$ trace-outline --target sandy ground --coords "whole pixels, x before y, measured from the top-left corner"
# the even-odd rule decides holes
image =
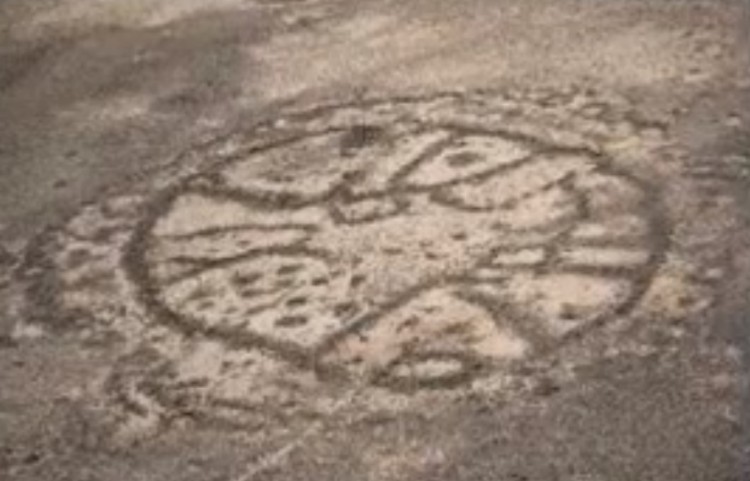
[[[749,362],[750,206],[750,5],[743,1],[637,0],[223,0],[219,1],[5,0],[0,2],[0,480],[247,480],[740,481],[749,478],[750,397],[744,395]]]

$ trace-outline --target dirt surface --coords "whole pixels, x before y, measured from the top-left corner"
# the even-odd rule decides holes
[[[161,1],[3,0],[0,14],[0,480],[247,481],[251,480],[740,481],[750,478],[750,402],[746,382],[750,361],[750,215],[750,6],[741,1],[551,0],[371,1],[281,0]]]

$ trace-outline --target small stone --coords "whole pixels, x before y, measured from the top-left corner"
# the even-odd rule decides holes
[[[15,260],[13,256],[1,245],[0,246],[0,266],[7,266],[11,265],[14,261]]]
[[[22,462],[25,464],[35,464],[39,462],[42,458],[42,456],[37,452],[30,452],[25,456],[23,457]]]
[[[544,397],[548,397],[558,393],[562,388],[550,378],[542,377],[538,382],[533,389],[533,394]]]
[[[8,349],[17,347],[18,345],[17,341],[10,336],[11,335],[0,334],[0,349]]]
[[[577,310],[575,306],[569,303],[563,303],[560,308],[559,316],[563,320],[568,320],[566,321],[574,320],[578,318],[578,314]]]
[[[717,281],[723,279],[725,275],[724,269],[717,267],[713,267],[715,268],[710,268],[704,271],[702,276],[704,280],[711,281]]]
[[[11,338],[15,341],[23,339],[37,339],[44,336],[44,330],[40,327],[35,325],[23,323],[20,322],[15,325],[11,334]]]
[[[711,383],[714,388],[718,390],[725,391],[731,389],[735,384],[735,380],[731,375],[727,374],[720,374],[715,376],[711,379]]]
[[[740,116],[736,114],[732,114],[726,118],[724,124],[728,127],[737,128],[742,126],[743,125],[743,121],[741,117]]]

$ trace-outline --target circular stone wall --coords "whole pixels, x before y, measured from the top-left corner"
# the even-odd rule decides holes
[[[595,359],[597,339],[611,339],[610,324],[643,317],[644,301],[669,251],[669,220],[656,186],[610,154],[637,144],[639,155],[650,155],[644,146],[662,133],[659,127],[639,120],[622,100],[601,98],[586,91],[514,94],[470,93],[324,107],[287,116],[188,153],[196,168],[168,172],[152,187],[92,204],[63,227],[42,235],[30,249],[26,266],[28,314],[32,320],[57,320],[58,327],[71,328],[88,343],[114,345],[124,353],[102,387],[124,420],[158,423],[183,418],[253,431],[307,423],[353,402],[360,409],[409,409],[473,392],[510,397],[556,366],[576,364],[584,344]]]

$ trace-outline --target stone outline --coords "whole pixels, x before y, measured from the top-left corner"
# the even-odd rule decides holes
[[[327,206],[329,212],[335,212],[334,201],[342,199],[349,202],[394,196],[398,200],[403,193],[416,191],[430,193],[431,197],[440,202],[448,202],[441,194],[442,189],[457,182],[427,187],[405,187],[401,181],[430,155],[422,155],[397,173],[389,184],[390,190],[358,195],[336,188],[324,194],[305,199],[282,195],[254,195],[248,192],[221,185],[217,174],[223,169],[245,158],[247,153],[236,155],[214,166],[209,172],[199,174],[162,193],[151,203],[146,215],[138,224],[127,248],[123,264],[134,285],[139,286],[139,298],[153,317],[189,336],[199,333],[209,338],[220,339],[230,347],[260,349],[268,354],[276,355],[298,367],[308,369],[312,366],[319,375],[326,377],[342,374],[341,370],[322,365],[319,360],[339,339],[378,321],[381,317],[412,300],[421,293],[436,286],[453,283],[470,285],[477,282],[463,276],[432,281],[414,288],[336,333],[316,348],[306,349],[289,342],[280,341],[247,331],[204,328],[198,320],[176,313],[158,301],[158,287],[148,273],[148,267],[140,260],[144,257],[150,231],[161,216],[165,214],[177,197],[191,193],[220,198],[248,204],[261,209],[294,209],[323,204]],[[536,152],[516,162],[474,175],[471,179],[483,179],[526,163],[545,153],[585,154],[598,162],[595,169],[610,175],[621,177],[638,186],[645,196],[645,203],[658,206],[659,202],[654,188],[631,174],[613,168],[600,153],[586,149],[554,146],[533,137],[497,129],[482,129],[475,126],[466,128],[450,124],[437,124],[425,123],[418,126],[419,130],[437,129],[450,130],[458,128],[459,132],[449,136],[473,135],[494,136],[523,142],[535,146]],[[637,303],[648,288],[649,280],[658,268],[668,243],[667,226],[659,208],[641,210],[650,226],[652,248],[643,271],[634,277],[620,270],[601,268],[588,268],[589,274],[633,278],[633,292],[620,306],[587,324],[584,329],[577,329],[566,335],[566,339],[580,337],[595,327],[604,324],[607,318],[625,314]],[[332,128],[310,133],[302,133],[254,150],[254,155],[313,137],[346,132],[345,128]],[[273,252],[306,253],[304,248],[294,247],[260,249],[242,257],[249,258]],[[586,202],[582,195],[578,195],[581,220],[588,217]],[[324,252],[310,252],[314,256],[326,257]],[[240,258],[229,258],[226,263],[236,262]],[[340,215],[333,218],[345,223]],[[571,182],[566,178],[560,184]]]
[[[525,107],[530,104],[545,115],[547,106],[562,107],[583,90],[559,93],[550,89],[537,98],[531,98],[538,91],[521,89],[508,94],[506,89],[479,89],[481,90],[442,92],[403,96],[371,97],[343,102],[336,101],[300,110],[292,110],[288,104],[280,104],[283,113],[270,119],[255,122],[238,134],[236,124],[208,141],[195,142],[192,146],[178,153],[161,166],[149,169],[137,178],[150,181],[145,188],[129,186],[127,182],[108,190],[105,194],[114,196],[134,191],[140,196],[150,196],[138,202],[153,206],[190,182],[198,185],[223,166],[249,154],[284,144],[309,133],[303,123],[342,109],[353,108],[364,110],[381,105],[399,105],[390,109],[410,108],[414,104],[447,100],[460,104],[464,97],[509,100]],[[32,322],[47,324],[51,318],[61,319],[51,327],[64,329],[81,326],[74,320],[77,316],[85,322],[97,322],[94,314],[63,305],[59,293],[60,283],[52,256],[58,245],[56,229],[65,229],[68,222],[80,215],[78,211],[58,224],[51,226],[32,238],[13,274],[25,287],[26,305],[22,315]],[[597,139],[607,142],[618,137],[609,129],[605,135],[577,129],[582,117],[601,123],[608,123],[606,117],[631,124],[637,132],[652,129],[665,132],[664,124],[643,119],[628,104],[624,107],[600,98],[596,92],[586,91],[582,94],[607,108],[601,115],[583,115],[578,110],[562,113],[553,110],[550,115],[554,118],[565,120],[563,125],[552,124],[563,133],[572,132],[581,137],[572,144],[581,145],[598,154],[600,149]],[[670,230],[657,188],[647,180],[632,178],[639,182],[643,182],[648,201],[660,207],[651,211],[654,224],[661,228],[655,239],[661,246],[661,254],[651,258],[656,265],[650,269],[655,273],[665,256]],[[534,365],[549,359],[557,350],[549,349],[535,357]],[[507,372],[526,376],[527,370],[509,366]],[[639,283],[645,293],[650,281],[645,272]],[[574,341],[584,336],[586,332],[573,332],[567,339]],[[638,299],[633,299],[631,306],[619,309],[624,313],[637,304]],[[590,325],[592,330],[604,323],[606,318]],[[120,372],[123,366],[118,363],[113,369],[113,374]],[[83,207],[97,205],[100,199],[86,203]],[[132,248],[128,248],[120,257],[127,258]],[[230,146],[240,138],[240,149]],[[131,229],[131,220],[125,220],[127,230]],[[545,131],[541,138],[549,141],[549,135]],[[221,415],[205,412],[212,419]],[[544,118],[538,125],[549,126]],[[410,119],[409,115],[400,114],[400,118]],[[621,171],[621,175],[630,176],[629,172]],[[518,117],[524,122],[525,112]],[[513,131],[523,132],[527,130],[519,128]]]

